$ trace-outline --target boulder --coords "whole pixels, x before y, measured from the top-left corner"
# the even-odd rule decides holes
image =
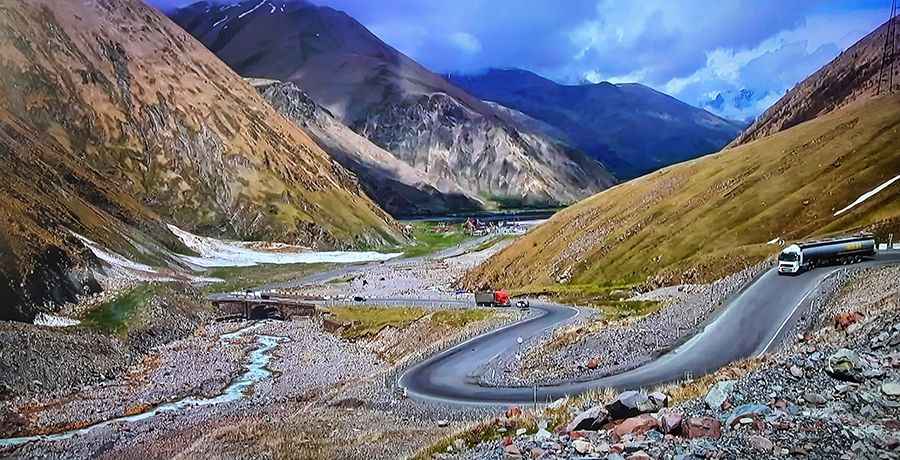
[[[708,392],[704,400],[708,407],[714,410],[721,410],[724,403],[731,395],[734,389],[735,381],[731,380],[724,380],[716,383]]]
[[[711,438],[718,439],[721,435],[721,424],[717,419],[710,417],[689,417],[682,422],[682,432],[685,437],[690,438]]]
[[[538,428],[537,432],[533,436],[533,438],[536,442],[541,443],[548,441],[554,436],[546,429],[549,422],[542,420],[538,422]]]
[[[599,360],[596,358],[591,358],[588,362],[586,367],[591,370],[596,370],[599,366]]]
[[[645,412],[656,412],[668,406],[668,396],[661,392],[653,392],[648,395],[649,400],[653,405],[652,409]]]
[[[505,414],[506,418],[511,418],[518,417],[522,415],[522,413],[521,409],[517,406],[512,406],[507,409]]]
[[[772,412],[768,406],[760,404],[744,404],[734,409],[726,422],[726,426],[731,427],[735,426],[743,418],[751,417],[755,419],[761,419],[768,415]]]
[[[900,382],[890,382],[882,384],[881,388],[881,392],[890,397],[896,397],[900,396]]]
[[[593,447],[591,443],[582,439],[578,439],[573,442],[573,446],[576,451],[580,454],[586,454],[590,453]]]
[[[748,445],[755,450],[768,453],[773,453],[774,445],[772,441],[765,437],[757,435],[753,435],[748,438]]]
[[[680,414],[667,409],[659,414],[660,416],[660,429],[665,434],[672,434],[676,433],[680,430],[683,418],[684,417]]]
[[[652,412],[661,409],[661,404],[652,400],[644,393],[637,391],[626,391],[619,394],[615,400],[605,407],[611,420],[620,420],[634,417],[643,413]]]
[[[640,451],[635,452],[627,457],[627,460],[652,460],[652,458],[649,454],[642,450],[638,450]]]
[[[812,392],[808,392],[803,395],[803,399],[810,405],[823,405],[826,403],[826,399],[821,395],[817,393]]]
[[[803,369],[795,365],[792,365],[789,370],[791,375],[796,378],[802,378],[804,375]]]
[[[864,317],[860,312],[846,312],[839,314],[835,317],[835,327],[842,330],[846,330],[852,325],[856,323]]]
[[[504,458],[508,460],[518,460],[522,459],[522,455],[521,451],[517,445],[513,444],[509,444],[504,447]]]
[[[827,365],[825,370],[828,375],[838,380],[856,382],[863,382],[861,362],[859,356],[852,350],[842,348],[830,356],[827,361]]]
[[[659,422],[655,417],[649,414],[642,414],[635,417],[630,418],[623,421],[614,427],[613,434],[618,437],[621,437],[626,434],[642,434],[659,427]]]
[[[595,431],[600,429],[608,421],[609,417],[606,409],[601,406],[596,406],[579,413],[565,428],[565,432],[570,432],[582,430],[588,430]]]

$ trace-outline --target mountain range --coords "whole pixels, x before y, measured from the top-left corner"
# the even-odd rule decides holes
[[[722,118],[637,83],[615,84],[604,82],[595,84],[563,85],[523,69],[491,69],[482,73],[467,75],[450,75],[450,81],[477,97],[520,111],[561,131],[566,142],[584,151],[607,166],[621,179],[629,179],[660,168],[719,150],[736,136],[743,126],[739,123]]]
[[[0,190],[0,319],[28,320],[45,305],[57,305],[100,288],[93,275],[100,264],[79,238],[84,237],[115,253],[152,265],[179,264],[170,252],[190,253],[166,227],[169,223],[199,234],[240,239],[278,240],[313,247],[332,248],[394,244],[405,240],[398,224],[364,194],[355,176],[337,163],[302,130],[277,113],[260,95],[219,59],[156,10],[137,0],[91,0],[72,2],[39,0],[15,3],[15,8],[0,8],[0,43],[4,58],[0,68],[0,170],[4,176]]]
[[[420,185],[396,179],[429,194],[430,189],[467,198],[459,203],[475,202],[484,207],[500,205],[515,206],[568,204],[612,185],[615,179],[599,164],[576,149],[520,124],[505,113],[474,97],[389,46],[344,12],[300,1],[256,0],[223,5],[201,2],[172,12],[169,16],[242,76],[293,83],[338,121],[419,172]],[[337,157],[360,157],[355,166],[345,161],[362,178],[382,174],[368,172],[368,163],[352,150]]]
[[[887,26],[882,26],[790,91],[741,135],[728,149],[693,161],[671,166],[612,188],[563,210],[468,274],[464,283],[470,287],[493,286],[519,289],[526,292],[543,292],[563,283],[569,292],[606,285],[637,284],[647,288],[664,285],[709,282],[754,265],[777,253],[785,242],[859,231],[873,231],[878,239],[885,242],[890,234],[900,234],[900,187],[891,183],[900,170],[900,93],[885,90],[876,98],[876,56]]]

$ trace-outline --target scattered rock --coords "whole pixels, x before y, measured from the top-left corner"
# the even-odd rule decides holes
[[[749,417],[752,419],[760,419],[768,415],[772,412],[769,407],[761,404],[746,404],[735,408],[731,415],[728,418],[725,426],[732,427],[742,419]]]
[[[725,402],[731,395],[734,389],[735,381],[731,380],[717,382],[709,391],[704,400],[708,407],[714,410],[720,410]]]
[[[689,417],[682,422],[682,431],[685,437],[690,438],[711,438],[718,439],[721,435],[721,423],[713,417]]]
[[[565,431],[570,432],[582,430],[588,430],[595,431],[600,429],[606,423],[609,418],[607,411],[603,406],[596,406],[584,411],[578,415],[566,426]]]
[[[649,454],[642,450],[640,450],[635,452],[627,457],[628,460],[652,460],[652,458]]]

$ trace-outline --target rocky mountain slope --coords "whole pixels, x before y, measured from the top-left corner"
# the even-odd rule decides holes
[[[844,212],[839,212],[865,194],[895,177],[900,169],[900,95],[870,100],[826,115],[765,138],[703,158],[674,166],[617,186],[567,208],[467,275],[466,282],[470,287],[484,285],[513,288],[546,286],[561,283],[590,286],[649,281],[650,286],[711,281],[743,269],[780,250],[779,240],[789,241],[819,235],[872,229],[884,239],[889,232],[900,233],[900,189],[894,184]]]
[[[395,222],[363,193],[354,176],[334,161],[302,131],[274,111],[251,87],[195,40],[156,11],[137,0],[91,0],[75,2],[37,1],[4,3],[0,11],[0,54],[0,150],[2,213],[0,239],[0,319],[30,319],[36,304],[73,300],[76,293],[98,289],[88,270],[95,261],[71,232],[77,232],[118,253],[152,264],[169,264],[159,249],[186,251],[164,225],[170,223],[197,233],[238,238],[275,239],[321,247],[382,244],[402,239]]]
[[[538,132],[533,133],[384,43],[346,13],[300,1],[280,0],[250,0],[224,5],[202,2],[173,12],[170,16],[242,76],[292,81],[341,122],[421,173],[422,180],[444,193],[453,193],[450,184],[458,184],[466,194],[509,206],[568,203],[610,186],[614,180],[604,168],[578,151]]]
[[[734,141],[731,145],[740,145],[783,130],[848,105],[854,102],[868,99],[877,95],[882,64],[883,51],[889,23],[886,22],[837,57],[830,63],[811,75],[792,89],[783,97],[765,112]],[[893,91],[900,89],[900,64],[893,62]],[[881,83],[882,94],[889,94],[887,77]]]
[[[619,178],[628,179],[679,162],[717,151],[737,136],[741,128],[739,124],[722,118],[639,84],[608,84],[562,85],[528,71],[519,69],[491,69],[481,74],[451,76],[450,81],[477,97],[495,102],[520,111],[563,131],[566,141],[607,165]]]
[[[427,181],[420,172],[348,128],[293,83],[270,80],[251,79],[251,83],[276,110],[302,128],[324,149],[342,165],[357,174],[364,189],[380,206],[393,215],[421,215],[463,210],[478,210],[484,205],[477,196],[468,195],[459,184],[449,178],[438,185],[441,190]]]

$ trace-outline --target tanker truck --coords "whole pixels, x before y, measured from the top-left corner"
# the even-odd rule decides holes
[[[778,258],[778,274],[796,274],[813,269],[818,266],[857,263],[865,259],[876,255],[876,244],[873,234],[861,234],[853,236],[847,236],[796,243],[786,247],[780,254]]]

